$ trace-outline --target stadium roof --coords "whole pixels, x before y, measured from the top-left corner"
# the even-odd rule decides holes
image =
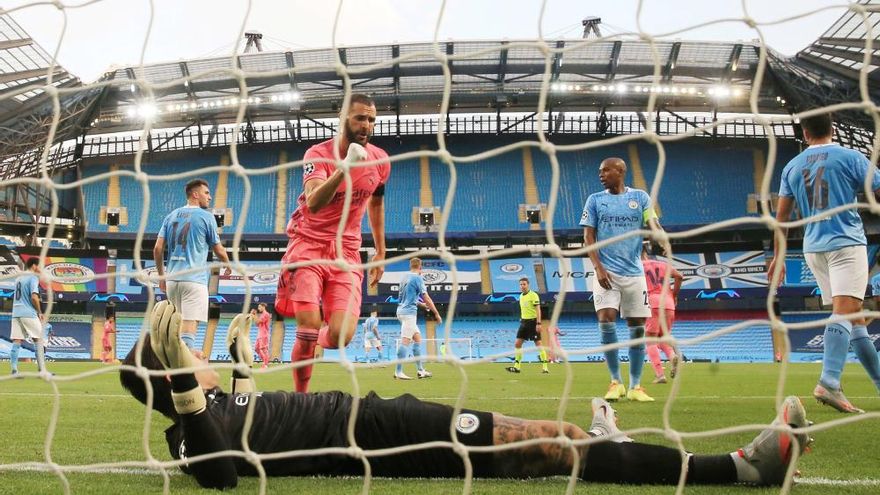
[[[60,122],[53,143],[76,139],[78,150],[90,136],[143,129],[145,117],[153,118],[153,128],[188,128],[235,122],[240,107],[245,106],[245,122],[325,118],[337,114],[348,74],[352,90],[374,95],[381,115],[437,114],[444,93],[447,69],[450,75],[450,113],[536,112],[545,71],[549,78],[548,111],[644,111],[652,94],[657,96],[657,108],[673,112],[748,113],[750,92],[759,91],[758,106],[761,113],[787,113],[836,103],[860,101],[859,80],[869,23],[880,32],[880,6],[876,0],[862,0],[866,15],[848,10],[820,39],[794,57],[786,58],[768,48],[768,68],[761,88],[754,88],[760,49],[758,42],[715,42],[582,39],[546,41],[546,53],[532,41],[504,40],[398,44],[277,52],[264,52],[119,68],[108,71],[96,85],[85,87],[58,68],[70,87],[60,89]],[[9,89],[0,109],[0,178],[34,174],[53,114],[52,101],[37,94]],[[872,118],[862,111],[840,112],[837,118],[858,143],[869,143],[874,134]],[[866,71],[872,100],[880,102],[880,73],[877,69],[878,47],[876,41]],[[48,75],[49,60],[44,56],[32,65],[17,69],[20,79]],[[23,41],[26,36],[19,28],[11,30],[10,46]],[[50,167],[57,166],[50,154]],[[15,26],[6,14],[7,25]]]

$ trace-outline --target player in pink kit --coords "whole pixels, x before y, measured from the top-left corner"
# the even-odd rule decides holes
[[[101,359],[104,364],[112,363],[115,358],[112,354],[113,348],[110,339],[110,334],[115,333],[115,316],[108,316],[103,327],[102,342],[102,354]]]
[[[341,109],[340,118],[341,135],[311,147],[305,154],[303,169],[303,189],[287,227],[289,241],[287,251],[281,261],[285,264],[314,260],[334,260],[339,255],[351,264],[360,264],[361,224],[364,213],[368,215],[376,253],[373,262],[385,259],[384,192],[391,171],[387,152],[369,143],[376,119],[376,105],[368,95],[352,94],[348,108]],[[276,312],[285,317],[296,316],[297,330],[292,356],[294,362],[313,359],[317,343],[324,348],[338,348],[340,335],[344,346],[353,338],[360,313],[363,273],[360,269],[347,272],[331,265],[313,265],[282,271],[275,302]],[[342,252],[337,254],[336,237],[343,212],[346,188],[343,169],[360,161],[371,161],[377,164],[350,168],[352,191],[347,220],[342,233]],[[293,369],[295,389],[300,392],[307,392],[313,366],[308,365]],[[384,270],[381,266],[370,269],[369,285],[376,286]],[[337,167],[334,146],[343,162]],[[345,314],[350,315],[344,329]]]
[[[258,335],[255,344],[255,351],[262,361],[261,369],[267,368],[270,357],[269,353],[270,329],[271,317],[267,310],[265,303],[259,303],[257,310],[252,310],[252,314],[257,323],[258,331]]]
[[[648,258],[647,246],[643,251],[642,256],[648,291],[649,303],[653,315],[647,320],[645,334],[649,337],[659,337],[671,332],[675,317],[675,305],[684,277],[673,267],[665,262]],[[655,372],[655,384],[667,382],[660,357],[660,349],[666,355],[671,364],[671,374],[674,379],[678,359],[672,347],[666,343],[654,343],[648,345],[646,351]],[[670,278],[674,281],[672,286],[666,292],[666,297],[661,311],[661,298],[664,285],[669,285]],[[661,325],[660,317],[665,318],[666,326]]]

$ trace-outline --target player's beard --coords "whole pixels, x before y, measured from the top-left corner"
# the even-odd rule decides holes
[[[369,133],[365,134],[365,138],[362,143],[359,139],[359,133],[353,131],[349,125],[346,125],[345,130],[345,136],[349,143],[356,143],[360,144],[364,146],[368,143],[371,136]]]

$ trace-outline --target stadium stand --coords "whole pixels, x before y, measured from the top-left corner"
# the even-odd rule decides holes
[[[665,226],[701,225],[748,214],[749,195],[755,193],[762,177],[756,175],[754,155],[760,143],[731,142],[719,148],[717,143],[695,139],[684,143],[666,143],[666,172],[658,201]],[[527,203],[522,150],[517,150],[473,163],[458,163],[456,200],[450,215],[449,232],[529,230],[529,224],[519,221],[518,206]],[[560,190],[554,227],[558,229],[577,228],[585,198],[601,189],[596,169],[603,158],[621,156],[629,163],[628,185],[649,190],[656,176],[658,156],[655,146],[640,142],[607,146],[581,151],[558,153],[560,168]],[[386,196],[386,233],[412,233],[412,208],[420,206],[442,206],[451,181],[448,166],[437,158],[428,160],[431,204],[421,204],[424,199],[420,193],[422,181],[420,160],[394,162]],[[275,233],[278,173],[250,175],[252,201],[244,229],[246,233]],[[162,186],[152,188],[147,232],[157,231],[165,215],[182,202],[182,188],[189,178],[153,182]],[[205,175],[214,192],[214,208],[231,208],[233,215],[225,230],[230,233],[236,226],[243,202],[244,182],[234,173],[227,174],[226,187],[219,187],[222,175],[215,172]],[[186,172],[198,167],[229,162],[217,153],[191,158],[158,158],[144,165],[154,176]],[[119,232],[136,232],[143,205],[143,195],[140,185],[132,177],[122,176],[118,180],[120,204],[128,208],[128,224],[119,226]],[[84,185],[82,189],[89,232],[107,232],[109,227],[99,224],[99,208],[108,204],[110,179]],[[552,177],[549,157],[538,149],[531,149],[537,198],[542,203],[548,203]],[[256,150],[239,150],[239,160],[247,170],[261,169],[279,164],[281,149],[266,146]],[[285,221],[293,211],[302,188],[302,170],[297,167],[286,171],[287,191],[284,201]],[[456,156],[474,155],[485,150],[485,144],[476,139],[459,138],[449,147]],[[420,149],[419,142],[437,145],[427,139],[409,141],[403,144],[386,140],[378,143],[393,155]],[[779,148],[776,171],[798,151],[793,145],[787,144]],[[83,177],[91,177],[110,171],[107,163],[83,166]],[[300,160],[306,148],[302,146],[288,146],[283,151],[287,161]],[[778,188],[778,171],[770,190]],[[369,229],[366,216],[362,225],[364,232]],[[722,187],[726,200],[718,202]]]

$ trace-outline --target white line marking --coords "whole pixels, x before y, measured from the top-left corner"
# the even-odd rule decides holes
[[[813,477],[809,478],[796,478],[796,484],[823,486],[880,486],[880,479],[861,478],[857,479],[832,479],[821,477]]]
[[[693,400],[765,400],[776,399],[775,395],[731,396],[707,395],[692,396],[678,395],[674,399]],[[481,398],[488,400],[538,401],[558,401],[560,397],[540,396],[505,396],[501,397],[487,397]],[[127,394],[102,394],[80,393],[60,393],[60,397],[95,398],[133,398]],[[48,393],[26,392],[0,392],[0,396],[37,397],[54,397],[56,394]],[[421,400],[457,400],[458,396],[427,396],[418,398]],[[880,396],[854,396],[848,395],[849,399],[864,401],[865,400],[880,400]],[[569,400],[591,400],[594,396],[569,396]],[[804,394],[803,398],[810,398]]]
[[[795,479],[797,485],[830,486],[834,487],[855,486],[863,487],[872,486],[880,486],[880,479],[863,478],[853,479],[833,479],[821,477],[814,477],[800,478],[800,477]],[[160,471],[143,468],[95,468],[72,471],[77,473],[92,474],[113,474],[158,476]],[[0,469],[0,472],[6,471],[13,472],[44,472],[49,473],[53,472],[48,466],[18,466],[13,468],[6,468]],[[179,476],[185,474],[176,468],[167,468],[166,471],[170,476]],[[341,477],[345,479],[359,479],[352,477]],[[375,477],[372,479],[393,479]],[[319,479],[316,477],[308,477],[306,478]],[[63,471],[64,466],[60,466]]]

